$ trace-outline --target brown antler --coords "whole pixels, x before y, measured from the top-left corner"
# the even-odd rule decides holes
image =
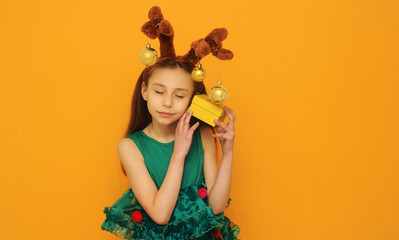
[[[164,20],[161,10],[158,6],[153,6],[149,11],[148,16],[150,20],[148,21],[142,26],[141,31],[150,38],[154,39],[158,37],[160,42],[160,58],[175,58],[176,55],[173,43],[174,33],[172,25],[166,20]]]
[[[234,56],[233,52],[227,49],[222,48],[222,41],[226,39],[228,33],[226,28],[216,28],[204,38],[195,41],[191,44],[191,48],[188,53],[181,58],[194,64],[194,65],[198,63],[201,59],[210,53],[216,57],[222,60],[231,60]]]
[[[162,61],[165,59],[173,59],[177,61],[186,62],[195,65],[204,57],[210,53],[221,60],[231,60],[234,55],[232,51],[222,48],[222,41],[225,40],[228,34],[227,29],[223,28],[216,28],[204,38],[202,38],[196,41],[192,42],[190,51],[183,56],[176,56],[175,50],[173,45],[174,31],[172,26],[168,21],[164,19],[161,9],[157,6],[153,6],[149,11],[148,16],[150,20],[148,21],[142,26],[141,31],[151,39],[159,38],[160,44],[160,57],[157,62]]]

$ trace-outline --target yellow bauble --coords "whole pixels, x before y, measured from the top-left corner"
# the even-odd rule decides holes
[[[148,66],[153,64],[157,61],[158,57],[156,50],[152,48],[151,47],[149,43],[147,43],[146,47],[143,49],[142,50],[140,54],[140,59],[144,65]]]
[[[210,92],[210,96],[212,100],[213,101],[217,103],[221,103],[226,100],[228,96],[228,92],[226,88],[225,87],[221,85],[221,81],[219,77],[218,84],[218,85],[211,88]]]
[[[200,82],[204,79],[206,75],[206,71],[203,69],[201,64],[199,62],[195,67],[192,72],[192,77],[195,81]]]

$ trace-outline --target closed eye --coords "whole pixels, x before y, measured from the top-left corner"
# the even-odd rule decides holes
[[[182,96],[176,95],[176,97],[180,98],[184,98],[184,96]],[[155,91],[155,92],[159,94],[163,94],[163,92]]]

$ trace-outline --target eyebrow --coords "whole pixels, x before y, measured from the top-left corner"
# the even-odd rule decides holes
[[[153,85],[158,85],[162,87],[167,87],[165,85],[158,83],[153,83]],[[184,88],[176,88],[176,90],[188,91],[188,89]]]

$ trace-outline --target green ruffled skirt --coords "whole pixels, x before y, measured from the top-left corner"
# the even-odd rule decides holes
[[[153,239],[156,240],[160,239],[165,240],[196,239],[204,239],[235,240],[240,230],[238,226],[230,221],[223,213],[216,215],[213,214],[209,205],[207,196],[202,200],[197,191],[201,188],[207,188],[203,179],[200,183],[181,189],[179,195],[174,211],[168,224],[164,225],[159,225],[152,220],[143,209],[135,197],[130,187],[111,207],[105,207],[104,211],[106,218],[101,226],[102,230],[108,231],[124,239],[143,240]],[[142,215],[142,220],[137,222],[132,219],[132,213],[136,211],[140,211]],[[214,232],[220,231],[220,238],[215,238]],[[229,199],[227,207],[230,205],[231,199]]]

